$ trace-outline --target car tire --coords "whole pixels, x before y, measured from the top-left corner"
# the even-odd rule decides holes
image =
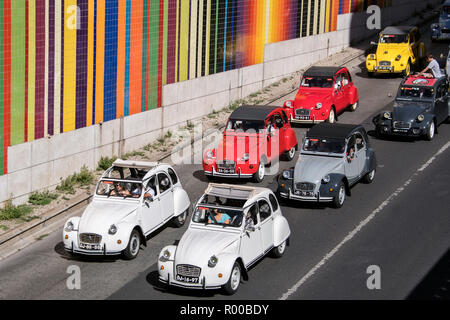
[[[359,105],[359,100],[357,101],[353,104],[350,106],[350,111],[355,112]]]
[[[273,248],[271,254],[272,252],[272,256],[276,258],[281,258],[283,256],[286,249],[287,243],[287,241],[285,240],[278,246]]]
[[[334,107],[333,106],[330,110],[328,118],[326,122],[331,123],[335,123],[336,121],[336,115]]]
[[[294,159],[295,156],[296,146],[293,147],[288,151],[284,153],[284,157],[286,161],[290,161]]]
[[[402,72],[402,74],[403,78],[409,76],[411,69],[411,64],[409,60],[405,68]]]
[[[367,183],[371,183],[373,182],[376,171],[374,168],[373,170],[372,170],[365,175],[363,179],[365,180],[363,181]]]
[[[425,135],[426,140],[430,141],[433,140],[435,133],[435,123],[436,122],[432,121],[429,126]]]
[[[367,72],[369,78],[373,78],[374,76],[374,72]]]
[[[337,189],[337,193],[333,199],[333,207],[336,208],[341,208],[343,205],[345,201],[346,195],[346,190],[343,181],[340,181]]]
[[[262,182],[264,180],[265,172],[265,164],[263,160],[261,159],[258,164],[258,168],[256,172],[253,175],[253,180],[258,183]]]
[[[182,227],[185,223],[189,213],[189,208],[187,208],[184,212],[174,218],[173,221],[174,226],[178,228]]]
[[[123,255],[126,260],[131,260],[137,257],[138,254],[140,249],[141,240],[139,232],[135,229],[134,228],[130,235],[130,240],[129,238],[128,244],[126,248],[123,252]]]
[[[241,280],[242,272],[240,264],[236,261],[235,262],[232,269],[231,270],[230,277],[227,282],[223,287],[223,289],[226,295],[232,295],[236,293],[239,287],[240,282]]]

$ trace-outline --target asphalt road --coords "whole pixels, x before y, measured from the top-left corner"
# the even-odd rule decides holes
[[[378,159],[377,172],[373,184],[356,184],[342,209],[333,209],[325,205],[288,203],[282,205],[282,211],[289,221],[292,233],[289,246],[281,259],[265,258],[249,271],[250,280],[242,283],[238,293],[231,297],[225,296],[218,291],[196,291],[168,288],[157,282],[156,256],[164,246],[180,239],[188,224],[179,229],[168,226],[162,228],[150,237],[148,244],[134,261],[111,258],[73,258],[63,251],[60,232],[53,233],[16,254],[0,262],[0,299],[207,299],[212,297],[220,299],[402,299],[407,297],[446,252],[450,246],[449,192],[447,186],[450,173],[447,165],[450,160],[450,123],[439,126],[439,133],[432,142],[421,140],[380,140],[370,137]],[[377,77],[369,80],[361,68],[364,58],[354,60],[348,65],[360,94],[360,108],[355,112],[346,112],[337,119],[343,123],[363,123],[369,133],[373,130],[372,117],[380,111],[392,108],[392,101],[401,79],[394,77]],[[192,200],[202,194],[208,183],[201,171],[201,164],[176,166],[184,187]],[[81,290],[69,290],[66,285],[67,269],[72,264],[81,268]],[[369,290],[365,284],[369,275],[366,271],[370,265],[380,266],[381,274],[381,290]],[[448,43],[432,44],[431,50],[433,54],[447,53]],[[267,176],[261,185],[276,190],[276,176]],[[300,142],[308,128],[296,127],[297,136]],[[280,161],[280,171],[295,164],[296,158],[290,162]],[[429,36],[427,25],[422,32],[425,40]]]

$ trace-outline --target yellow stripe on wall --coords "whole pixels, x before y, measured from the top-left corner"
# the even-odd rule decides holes
[[[34,140],[35,126],[35,51],[36,47],[35,45],[36,33],[35,26],[36,22],[35,19],[35,15],[36,5],[35,0],[29,0],[28,23],[29,27],[28,34],[28,138],[27,136],[28,141]]]
[[[76,107],[76,33],[77,35],[76,23],[77,15],[76,10],[77,0],[65,0],[64,20],[65,24],[64,29],[64,82],[63,89],[64,87],[63,100],[63,133],[75,129]],[[74,18],[75,20],[75,29],[74,26]]]
[[[187,80],[188,76],[187,72],[188,60],[189,36],[189,1],[182,0],[180,6],[180,38],[179,59],[180,57],[179,66],[179,81]]]

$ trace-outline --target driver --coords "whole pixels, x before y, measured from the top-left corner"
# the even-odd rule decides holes
[[[347,151],[347,159],[349,163],[354,159],[355,153],[355,148],[356,147],[352,146],[349,149],[348,153]]]
[[[121,184],[123,183],[115,183],[114,187],[116,187],[111,191],[111,195],[116,196],[120,196],[124,197],[129,196],[132,194]]]
[[[210,215],[208,219],[208,223],[219,224],[230,224],[230,221],[231,219],[229,215],[223,212],[220,212],[219,209],[215,208],[210,213]],[[214,204],[217,206],[220,204],[217,202]],[[212,213],[212,217],[211,215]]]

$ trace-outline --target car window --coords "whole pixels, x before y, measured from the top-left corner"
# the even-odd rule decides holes
[[[341,84],[342,79],[342,75],[341,73],[337,75],[335,82],[335,86],[338,90],[339,89],[342,87],[342,82]]]
[[[282,116],[285,123],[288,123],[288,118],[285,112],[283,110],[282,112]]]
[[[171,183],[168,177],[165,173],[160,173],[157,175],[158,179],[158,184],[160,192],[161,193],[163,193],[171,188]]]
[[[145,193],[148,194],[152,195],[152,193],[156,196],[158,193],[158,191],[156,187],[156,177],[155,175],[151,177],[148,182],[145,189]]]
[[[259,200],[258,203],[260,220],[261,222],[270,217],[271,213],[271,209],[269,205],[266,200]]]
[[[278,113],[274,115],[274,119],[277,130],[278,129],[282,128],[284,125],[284,123],[280,115],[280,113],[279,115]]]
[[[270,202],[272,206],[273,211],[277,211],[279,206],[277,200],[273,194],[270,194],[269,197]]]
[[[176,174],[173,169],[169,168],[168,171],[169,174],[173,184],[176,184],[178,182],[178,178]]]
[[[347,145],[347,149],[346,153],[347,161],[350,162],[354,159],[355,155],[356,148],[356,140],[355,135],[352,135],[349,140]]]
[[[253,223],[253,225],[257,225],[258,221],[257,214],[258,212],[257,205],[256,203],[252,205],[252,206],[249,210],[247,214],[248,216],[249,214],[249,219],[251,219]],[[251,222],[247,220],[246,219],[246,224],[248,224]]]
[[[349,84],[349,80],[347,74],[345,73],[341,73],[342,75],[342,86],[344,87],[348,85]]]
[[[364,149],[365,145],[365,142],[363,136],[359,133],[358,132],[355,136],[356,140],[356,145],[358,150]]]

